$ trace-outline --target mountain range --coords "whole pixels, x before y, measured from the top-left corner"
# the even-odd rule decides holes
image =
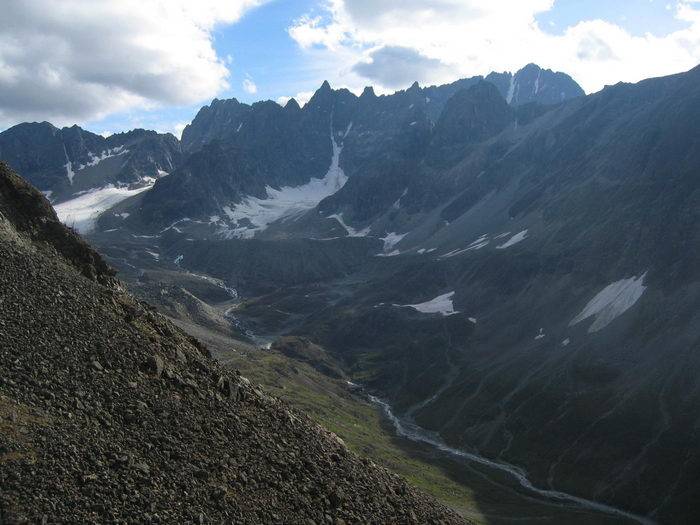
[[[281,336],[303,337],[326,350],[337,368],[390,409],[399,426],[415,428],[452,449],[518,468],[538,490],[556,491],[622,510],[639,521],[690,522],[698,512],[700,456],[696,429],[700,404],[696,374],[700,358],[700,190],[697,173],[700,168],[700,69],[634,84],[619,83],[587,96],[569,76],[529,65],[515,74],[499,73],[379,96],[369,87],[360,96],[324,83],[303,108],[292,99],[283,107],[271,101],[247,105],[234,100],[216,100],[199,111],[178,142],[174,137],[131,131],[150,138],[127,144],[122,135],[103,139],[73,127],[58,131],[47,124],[23,124],[0,134],[0,157],[44,192],[55,191],[58,216],[85,233],[135,290],[169,275],[204,275],[234,292],[237,301],[225,312],[246,335],[272,340]],[[107,188],[124,190],[105,207],[94,207],[90,201]],[[231,301],[184,285],[187,291],[211,306]],[[149,151],[140,171],[131,168],[123,151]],[[78,183],[82,172],[119,161],[119,165]],[[105,159],[68,177],[67,163],[83,166],[107,152]]]

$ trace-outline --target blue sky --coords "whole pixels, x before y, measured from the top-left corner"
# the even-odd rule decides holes
[[[571,26],[582,20],[598,18],[612,22],[621,26],[631,33],[640,36],[650,32],[659,37],[680,29],[687,25],[675,17],[674,2],[659,0],[558,0],[550,11],[540,14],[536,18],[544,30],[554,33],[559,34],[567,27]]]
[[[220,99],[235,98],[242,102],[251,103],[261,100],[275,100],[279,97],[311,89],[320,84],[317,78],[304,74],[306,66],[305,54],[288,35],[287,28],[303,13],[316,11],[318,3],[312,0],[292,1],[276,0],[251,11],[235,24],[218,26],[212,32],[212,42],[218,56],[225,61],[230,73],[229,87],[214,95]],[[138,110],[115,114],[99,121],[89,123],[89,128],[97,133],[132,128],[136,126],[171,131],[173,127],[191,121],[200,107],[209,102],[206,100],[186,106],[156,107],[149,111]],[[244,90],[243,83],[247,78],[258,88],[254,94]]]
[[[693,0],[204,0],[104,0],[98,3],[81,0],[28,0],[10,5],[13,11],[0,22],[0,93],[0,130],[23,120],[48,120],[60,125],[76,123],[100,134],[141,127],[179,133],[201,107],[215,98],[235,98],[248,103],[268,98],[283,103],[292,95],[304,102],[324,79],[357,92],[371,84],[380,93],[402,88],[409,78],[436,84],[491,71],[514,71],[529,62],[569,73],[590,93],[617,81],[631,81],[686,70],[700,62],[700,2]]]

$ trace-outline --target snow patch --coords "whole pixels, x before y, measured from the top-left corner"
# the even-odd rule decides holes
[[[540,340],[544,338],[545,336],[544,329],[540,327],[538,335],[536,335],[534,339],[536,340]]]
[[[616,318],[633,306],[642,295],[647,287],[643,285],[646,272],[639,277],[634,277],[620,280],[610,284],[593,297],[579,314],[570,321],[569,326],[573,326],[590,317],[596,317],[588,330],[589,333],[596,332],[604,328]]]
[[[527,238],[528,229],[526,229],[514,235],[504,243],[496,247],[498,249],[505,249],[510,247],[522,241]]]
[[[72,185],[75,174],[75,173],[72,168],[72,162],[68,161],[64,166],[66,170],[66,175],[69,181],[70,185]]]
[[[152,256],[155,260],[159,260],[160,256],[158,253],[147,250],[145,250],[146,253]]]
[[[178,255],[174,260],[174,264],[179,265],[182,261],[184,259],[184,255],[180,254],[182,255]]]
[[[129,152],[129,150],[124,149],[124,145],[108,149],[104,151],[98,155],[96,155],[91,152],[89,154],[90,159],[87,164],[82,164],[78,166],[77,170],[79,171],[84,169],[88,167],[94,166],[107,159],[118,155],[122,155]]]
[[[158,233],[162,234],[172,229],[173,230],[178,233],[182,233],[182,232],[178,227],[177,229],[177,225],[183,222],[187,222],[191,221],[191,219],[187,217],[183,218],[175,221],[170,225],[165,228]]]
[[[76,198],[56,205],[55,210],[61,222],[76,229],[80,233],[88,233],[94,229],[96,221],[100,214],[111,208],[123,200],[143,192],[151,188],[152,184],[134,189],[126,187],[116,187],[110,184],[103,188],[86,191]]]
[[[412,308],[422,313],[432,314],[433,313],[439,313],[444,316],[448,316],[460,313],[454,310],[453,301],[452,299],[456,292],[452,291],[434,298],[423,303],[403,305],[397,305],[399,306]]]
[[[461,249],[456,249],[449,252],[440,256],[442,259],[456,256],[465,253],[469,251],[478,250],[488,245],[490,241],[488,239],[488,235],[484,234],[469,245],[465,248]]]
[[[516,84],[515,79],[515,75],[511,75],[509,89],[506,98],[506,102],[510,105],[512,101],[514,96]]]
[[[408,188],[405,188],[400,197],[393,203],[392,208],[395,209],[400,209],[401,205],[401,201],[406,195],[408,191]]]
[[[339,164],[342,147],[337,144],[332,132],[331,135],[333,151],[331,165],[323,179],[312,179],[304,185],[295,187],[283,187],[278,190],[269,186],[266,187],[267,197],[262,199],[252,196],[246,197],[241,203],[221,208],[233,227],[224,227],[218,232],[225,238],[252,238],[257,233],[264,230],[272,223],[280,219],[298,216],[304,212],[313,208],[323,199],[335,193],[345,185],[347,178]]]
[[[399,243],[407,234],[407,233],[402,234],[398,234],[394,232],[389,232],[391,233],[387,233],[385,237],[380,238],[384,243],[383,250],[385,255],[392,252],[395,245]]]
[[[384,253],[376,254],[376,256],[381,257],[391,257],[400,255],[402,253],[398,250],[394,250],[388,253]]]
[[[367,236],[370,232],[371,226],[361,230],[357,230],[348,225],[343,221],[342,213],[340,214],[334,214],[327,217],[327,219],[334,219],[339,222],[341,226],[345,229],[349,237],[363,237]]]
[[[561,346],[565,347],[569,345],[570,344],[570,340],[569,338],[565,338],[565,339],[561,341]]]

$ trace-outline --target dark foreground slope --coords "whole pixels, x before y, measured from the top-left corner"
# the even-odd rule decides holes
[[[339,439],[255,388],[247,380],[220,367],[208,357],[206,349],[124,291],[99,256],[76,236],[60,225],[46,199],[0,163],[0,447],[0,522],[104,522],[217,523],[224,520],[236,523],[415,522],[459,523],[461,519],[405,484],[400,478],[350,453]]]

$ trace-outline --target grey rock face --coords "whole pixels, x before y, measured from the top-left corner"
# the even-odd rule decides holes
[[[514,74],[510,73],[492,73],[485,77],[486,81],[494,84],[502,95],[510,105],[517,106],[535,102],[544,105],[556,104],[585,95],[580,86],[568,75],[564,73],[541,68],[534,64],[529,64]]]

